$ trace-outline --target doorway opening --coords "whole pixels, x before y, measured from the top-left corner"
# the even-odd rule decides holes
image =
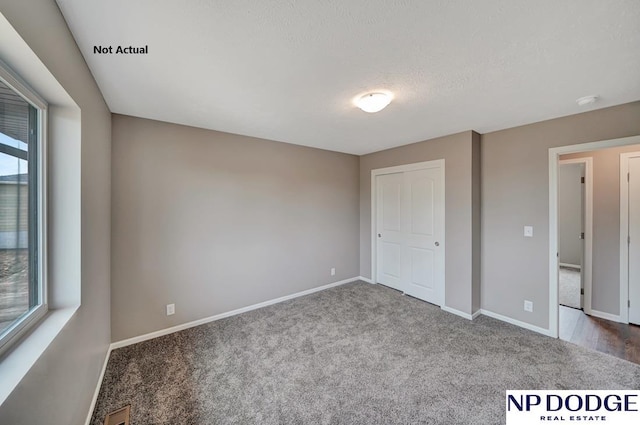
[[[633,260],[640,257],[640,136],[549,149],[550,191],[549,298],[550,302],[549,333],[553,336],[637,362],[640,358],[627,358],[630,344],[633,352],[640,352],[639,327],[631,325],[634,305],[640,306],[640,262]]]
[[[558,229],[559,289],[559,305],[585,311],[590,314],[591,300],[591,290],[592,238],[593,162],[591,157],[573,158],[562,159],[566,156],[561,156],[558,168]]]

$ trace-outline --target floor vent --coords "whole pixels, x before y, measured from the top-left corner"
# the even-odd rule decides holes
[[[112,412],[107,415],[104,422],[104,425],[130,425],[130,405],[127,406]]]

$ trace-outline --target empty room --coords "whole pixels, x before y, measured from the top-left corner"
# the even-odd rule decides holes
[[[0,424],[50,425],[247,424],[531,424],[555,422],[640,423],[640,5],[633,0],[341,1],[0,0]]]

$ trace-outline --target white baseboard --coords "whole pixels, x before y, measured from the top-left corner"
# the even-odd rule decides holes
[[[589,314],[596,317],[616,322],[623,323],[627,323],[622,321],[620,316],[608,313],[595,310],[592,309]]]
[[[104,376],[110,355],[112,350],[180,331],[207,323],[244,313],[250,311],[321,291],[348,283],[360,280],[369,283],[374,283],[371,279],[362,276],[358,276],[296,293],[234,310],[164,329],[112,343],[108,348],[96,388],[92,400],[85,424],[89,425],[91,420],[99,392]],[[551,336],[550,330],[542,328],[483,309],[478,310],[472,314],[465,313],[447,306],[441,306],[442,310],[459,316],[471,321],[476,318],[481,314],[499,320],[546,335]],[[619,321],[619,316],[615,316],[610,314],[596,311],[592,311],[593,315],[599,317],[611,320]]]
[[[472,314],[465,313],[456,309],[454,309],[445,305],[446,306],[440,306],[442,310],[459,316],[464,318],[468,320],[473,320],[477,318],[481,313],[481,310],[478,310]]]
[[[111,344],[111,348],[114,349],[123,347],[169,334],[225,318],[233,316],[264,307],[324,290],[362,279],[359,277],[354,277],[296,293],[234,310],[216,315],[189,322],[183,324],[160,330],[138,336],[115,342]]]
[[[90,425],[91,420],[93,413],[97,400],[99,393],[104,377],[109,358],[113,347],[112,343],[108,348],[99,377],[98,383],[97,383],[90,406],[89,411],[84,425]]]
[[[307,290],[238,309],[172,327],[131,338],[115,342],[109,346],[93,397],[85,424],[89,425],[91,420],[99,392],[104,376],[110,355],[112,350],[179,331],[246,312],[278,303],[331,288],[344,284],[360,280],[371,283],[370,280],[359,276],[354,278],[347,279]]]
[[[445,305],[441,306],[442,310],[464,318],[468,320],[472,320],[473,316],[472,315],[453,308],[452,308]]]
[[[552,337],[553,336],[552,332],[548,329],[543,328],[524,322],[505,316],[493,312],[488,310],[480,309],[481,314],[492,318],[512,324],[541,334]]]
[[[560,268],[561,267],[564,267],[576,269],[581,270],[581,265],[572,264],[568,263],[559,263]]]

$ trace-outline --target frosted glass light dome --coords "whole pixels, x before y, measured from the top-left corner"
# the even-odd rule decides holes
[[[369,93],[362,96],[356,101],[356,105],[365,112],[372,113],[378,112],[385,108],[390,103],[392,99],[391,95],[385,93],[377,92],[375,93]]]

